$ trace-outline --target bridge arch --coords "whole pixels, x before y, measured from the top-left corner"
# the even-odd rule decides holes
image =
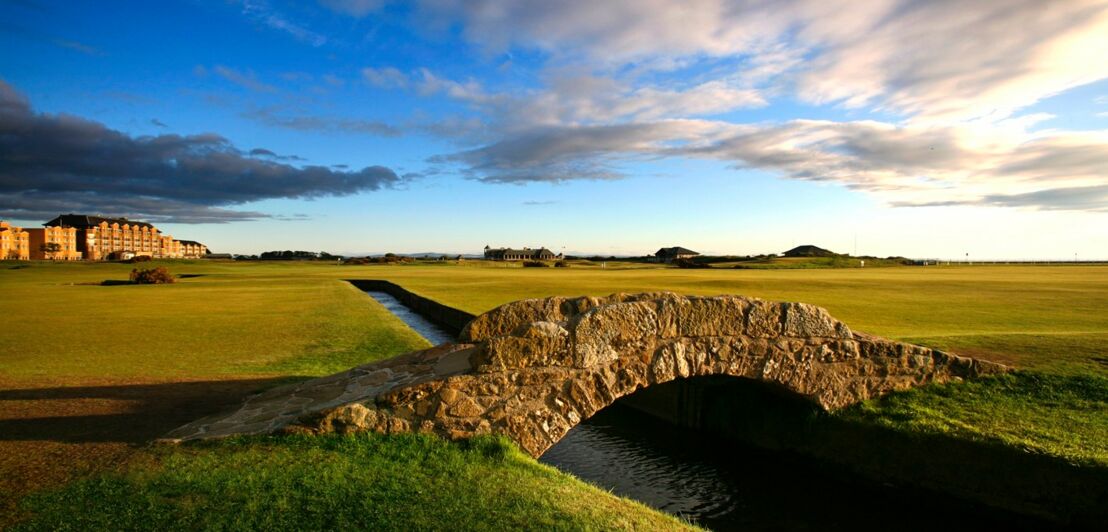
[[[537,458],[576,425],[617,400],[646,387],[689,377],[723,375],[769,382],[828,411],[899,389],[1005,371],[1005,366],[854,332],[821,308],[805,304],[774,302],[736,296],[696,297],[664,292],[595,297],[534,299],[510,303],[477,317],[463,329],[459,344],[445,344],[255,396],[237,410],[188,424],[168,435],[170,440],[191,440],[238,434],[284,432],[430,432],[456,439],[484,433],[504,433]]]

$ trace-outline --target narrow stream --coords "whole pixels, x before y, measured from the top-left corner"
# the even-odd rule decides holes
[[[453,336],[419,314],[410,309],[393,296],[385,292],[377,291],[365,291],[368,295],[376,300],[410,327],[434,345],[456,341]]]
[[[937,493],[893,487],[863,480],[792,454],[769,451],[675,426],[616,402],[578,425],[538,460],[619,495],[624,496],[713,530],[923,530],[960,529],[983,530],[1035,530],[1042,524],[983,508]],[[452,336],[384,292],[366,292],[435,345],[454,340]]]

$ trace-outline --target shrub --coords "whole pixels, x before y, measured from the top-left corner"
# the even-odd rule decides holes
[[[554,267],[565,268],[571,267],[570,266],[570,265],[567,261],[563,260],[559,260],[554,263]]]
[[[152,257],[147,255],[137,255],[133,257],[122,262],[129,263],[133,263],[148,262],[152,260]]]
[[[348,258],[344,260],[342,264],[349,265],[386,264],[405,263],[410,263],[416,261],[412,257],[400,256],[390,253],[384,256],[378,257]]]
[[[133,269],[130,275],[130,281],[135,284],[167,284],[174,283],[177,279],[164,267],[155,267],[157,268],[143,270]]]
[[[522,267],[549,267],[549,264],[542,261],[534,260],[527,260],[522,263]]]
[[[699,263],[689,259],[678,259],[673,262],[678,268],[693,269],[707,269],[712,267],[708,264]]]

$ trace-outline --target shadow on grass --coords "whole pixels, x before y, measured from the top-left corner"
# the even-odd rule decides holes
[[[137,445],[142,445],[184,424],[237,405],[247,397],[278,385],[302,380],[308,377],[283,377],[277,378],[97,386],[87,386],[0,390],[0,408],[8,414],[6,419],[0,419],[0,441],[49,441],[71,443],[115,442]]]

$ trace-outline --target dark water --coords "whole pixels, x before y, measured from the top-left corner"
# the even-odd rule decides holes
[[[374,291],[366,291],[367,294],[375,299],[391,312],[434,345],[455,341],[454,337],[425,318],[407,307],[393,296],[384,292]]]
[[[610,491],[714,530],[1043,530],[1043,524],[974,506],[937,493],[901,488],[869,482],[792,454],[772,452],[678,427],[617,403],[581,423],[539,459],[544,462]],[[384,292],[366,292],[435,345],[454,340],[452,336]]]
[[[1043,530],[1042,524],[976,506],[938,493],[888,486],[860,479],[796,455],[768,451],[678,427],[617,403],[603,410],[576,427],[539,460],[611,491],[714,530]]]

